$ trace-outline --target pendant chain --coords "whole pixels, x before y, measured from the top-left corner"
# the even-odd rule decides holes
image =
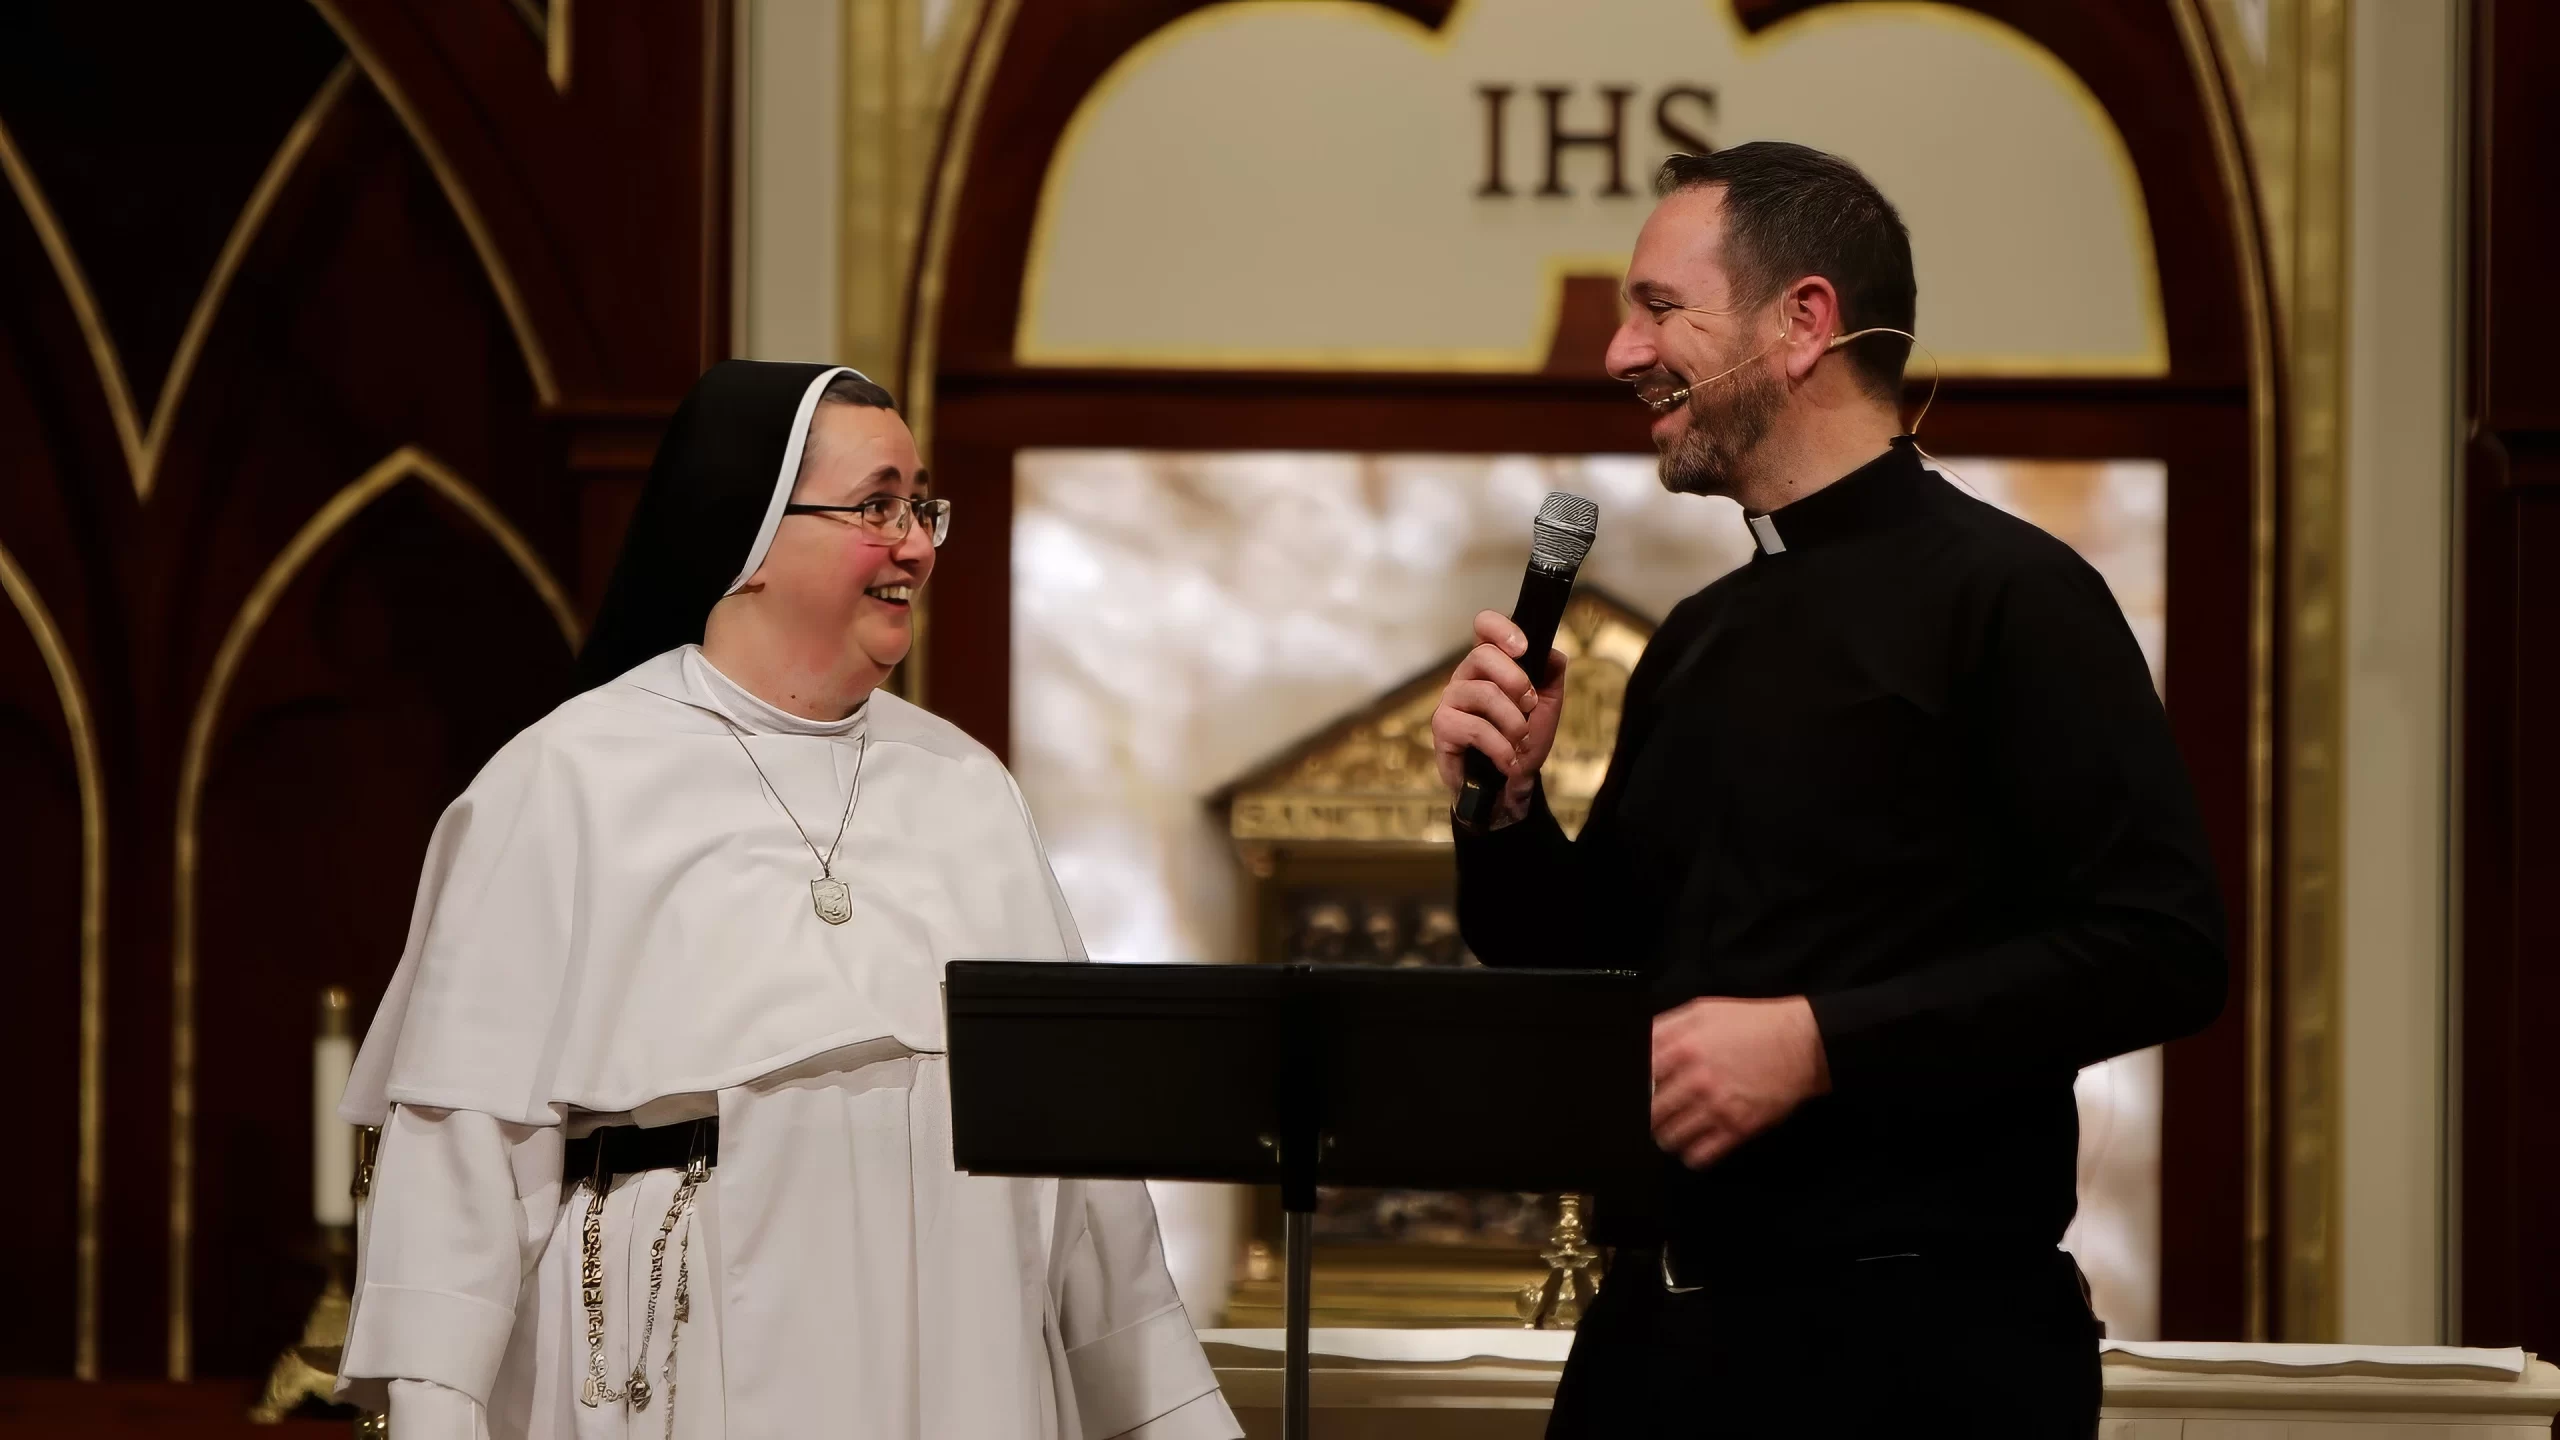
[[[645,1373],[646,1350],[654,1333],[664,1279],[667,1248],[677,1226],[685,1219],[707,1174],[707,1164],[699,1157],[688,1163],[650,1249],[650,1275],[643,1326],[633,1353],[633,1365],[621,1391],[613,1390],[605,1380],[603,1269],[601,1219],[604,1197],[601,1176],[580,1181],[589,1199],[582,1229],[581,1284],[589,1353],[588,1377],[579,1399],[590,1407],[626,1401],[635,1412],[647,1410],[654,1395]],[[689,1265],[690,1224],[686,1226],[677,1248],[678,1264],[668,1350],[660,1374],[666,1397],[666,1433],[672,1437],[676,1355],[683,1325],[690,1320]]]
[[[683,1326],[690,1322],[689,1279],[689,1246],[692,1226],[688,1224],[679,1242],[677,1277],[674,1298],[673,1322],[661,1373],[665,1396],[665,1436],[670,1440],[673,1436],[677,1389],[677,1352]]]
[[[844,812],[834,839],[822,855],[806,831],[754,756],[735,724],[722,717],[723,722],[761,780],[821,866],[821,878],[832,878],[832,862],[848,826],[851,813],[858,799],[868,742],[868,726],[857,743],[857,761]]]
[[[589,1374],[580,1396],[581,1402],[590,1407],[621,1400],[623,1395],[610,1389],[605,1379],[603,1276],[601,1215],[604,1199],[601,1187],[594,1179],[580,1182],[589,1199],[582,1227],[581,1262],[581,1284],[589,1353]]]

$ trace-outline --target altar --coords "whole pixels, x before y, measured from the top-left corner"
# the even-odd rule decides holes
[[[2560,1404],[2560,1368],[2517,1349],[2106,1341],[2102,1345],[2105,1389],[2099,1440],[2527,1440],[2551,1435]],[[1573,1337],[1565,1331],[1513,1329],[1412,1330],[1325,1328],[1311,1334],[1313,1431],[1324,1440],[1532,1440],[1542,1435],[1554,1387]],[[1279,1436],[1281,1338],[1277,1329],[1220,1329],[1200,1333],[1227,1397],[1252,1440]],[[1965,1433],[1964,1416],[1914,1416],[1916,1433]],[[1855,1384],[1855,1357],[1844,1357],[1843,1386]]]

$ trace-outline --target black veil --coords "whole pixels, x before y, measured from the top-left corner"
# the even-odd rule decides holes
[[[665,651],[702,640],[708,615],[767,543],[796,472],[811,413],[827,380],[853,371],[825,364],[725,360],[707,370],[680,405],[662,439],[595,623],[577,659],[574,687],[580,692],[604,684]]]

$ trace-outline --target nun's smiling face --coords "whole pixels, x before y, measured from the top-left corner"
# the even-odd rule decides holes
[[[828,513],[790,516],[779,526],[766,559],[750,582],[778,602],[795,624],[817,634],[839,636],[851,652],[844,659],[876,668],[883,675],[905,657],[913,641],[911,602],[931,574],[935,556],[927,523],[907,513],[906,535],[893,541],[880,533],[880,519],[900,519],[904,501],[928,498],[928,483],[912,435],[894,410],[833,403],[817,406],[793,500],[795,504],[856,507],[883,497],[882,514]]]

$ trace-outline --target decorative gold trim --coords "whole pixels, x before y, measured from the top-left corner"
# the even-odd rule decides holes
[[[72,245],[4,124],[0,124],[0,164],[45,248],[87,343],[137,496],[148,499],[178,405],[232,280],[278,194],[308,148],[354,71],[345,61],[333,68],[287,133],[241,209],[198,296],[170,362],[147,425],[143,423],[120,354]]]
[[[2294,0],[2266,7],[2260,28],[2244,32],[2229,0],[2217,0],[2207,17],[2221,29],[2221,52],[2251,152],[2275,303],[2275,336],[2286,368],[2284,518],[2277,564],[2284,728],[2277,757],[2283,780],[2281,866],[2274,879],[2281,952],[2281,1031],[2270,1031],[2282,1223],[2272,1231],[2273,1337],[2307,1343],[2336,1338],[2342,1277],[2339,1083],[2342,823],[2343,424],[2349,8],[2344,0]]]
[[[1613,285],[1627,267],[1629,255],[1604,257],[1558,254],[1541,259],[1549,296],[1530,342],[1506,348],[1356,346],[1336,347],[1243,347],[1156,345],[1073,345],[1043,342],[1018,346],[1014,360],[1025,369],[1189,369],[1203,371],[1305,371],[1387,375],[1515,375],[1539,373],[1552,353],[1562,292],[1553,282],[1569,276],[1607,275]],[[1948,379],[2158,379],[2169,372],[2164,355],[1950,353],[1942,356],[1941,375]]]
[[[904,411],[921,450],[929,456],[935,416],[934,380],[940,307],[952,230],[980,115],[1015,15],[1018,0],[974,0],[974,41],[950,40],[937,54],[935,95],[942,114],[940,164],[928,194],[917,196],[919,242],[914,249],[914,278],[906,310]],[[894,694],[922,706],[929,694],[931,611],[929,597],[914,610],[914,641],[908,657],[889,678]],[[972,32],[966,17],[955,15],[946,22],[955,38]]]
[[[556,92],[565,93],[569,87],[571,74],[570,0],[552,0],[546,5],[539,0],[511,0],[513,6],[544,44],[547,75]]]
[[[737,136],[748,129],[738,68],[739,29],[728,6],[708,0],[702,5],[702,103],[700,108],[699,273],[698,367],[703,370],[738,352],[736,318],[739,311],[737,280],[746,268],[738,257],[738,238],[743,232],[739,203],[747,187]]]
[[[840,116],[838,349],[847,363],[867,374],[891,374],[900,348],[899,331],[920,203],[918,140],[931,135],[932,92],[915,93],[924,56],[915,0],[842,0]]]
[[[972,116],[984,92],[988,38],[1000,34],[1010,15],[1011,0],[953,0],[928,36],[919,0],[843,0],[839,92],[843,146],[840,162],[837,341],[846,362],[876,377],[898,377],[901,358],[930,347],[930,305],[912,298],[926,269],[938,275],[939,248],[919,242],[947,211],[963,170],[969,125],[953,118],[964,109]],[[920,705],[925,699],[930,598],[915,607],[915,644],[888,682],[894,693]],[[906,417],[922,451],[930,455],[931,401],[929,373],[909,369],[902,386]],[[947,142],[940,170],[933,169],[936,140]],[[939,190],[926,182],[938,174]]]
[[[272,560],[244,599],[214,657],[190,723],[181,765],[176,810],[172,963],[172,1050],[169,1231],[168,1377],[183,1382],[191,1373],[190,1281],[195,1084],[196,888],[199,809],[214,733],[230,686],[258,633],[293,579],[334,534],[399,481],[414,477],[460,509],[493,539],[548,607],[571,653],[579,648],[583,633],[567,593],[524,536],[475,488],[422,449],[405,445],[372,467],[323,505]]]
[[[2248,755],[2247,920],[2245,947],[2247,1105],[2244,1336],[2253,1342],[2269,1339],[2273,1099],[2270,1091],[2272,1039],[2272,934],[2275,752],[2274,703],[2276,516],[2276,431],[2273,322],[2268,310],[2267,257],[2261,245],[2256,199],[2219,53],[2199,0],[2174,0],[2172,11],[2202,99],[2234,226],[2247,331],[2251,456],[2250,686]]]
[[[1349,715],[1338,717],[1294,749],[1221,788],[1216,801],[1225,811],[1229,834],[1249,871],[1282,849],[1428,849],[1452,845],[1449,797],[1439,778],[1429,725],[1447,675],[1464,654],[1454,651]],[[1654,623],[1605,593],[1586,585],[1569,600],[1557,630],[1554,647],[1568,657],[1566,717],[1544,771],[1548,803],[1568,836],[1579,832],[1607,774],[1621,714],[1625,687],[1654,631]]]
[[[573,0],[551,0],[547,23],[544,28],[546,55],[546,72],[556,92],[565,94],[570,87],[572,75],[572,14]]]
[[[0,544],[0,586],[25,623],[55,685],[70,742],[82,814],[80,928],[80,970],[75,1243],[74,1376],[83,1381],[98,1379],[98,1287],[100,1270],[103,1121],[105,852],[107,820],[94,722],[77,671],[58,627],[29,578],[4,545]]]
[[[986,7],[977,44],[960,61],[962,68],[949,109],[940,168],[934,186],[931,212],[922,218],[923,241],[919,248],[907,354],[906,391],[908,418],[921,446],[929,443],[933,425],[939,318],[953,229],[966,178],[976,130],[1020,0],[981,0]]]
[[[926,77],[924,96],[915,94],[923,47],[916,0],[841,0],[838,90],[840,151],[839,160],[836,345],[845,362],[867,375],[892,375],[901,344],[900,327],[921,199],[915,179],[921,168],[918,139],[931,136],[932,78]],[[913,606],[910,656],[892,671],[888,684],[893,693],[914,703],[923,703],[923,628],[928,603]]]
[[[2351,12],[2343,0],[2303,0],[2301,19],[2301,136],[2288,345],[2294,406],[2286,547],[2288,638],[2286,693],[2288,720],[2286,1026],[2284,1041],[2288,1143],[2284,1339],[2313,1343],[2339,1340],[2343,1263],[2340,1083],[2343,821],[2344,398],[2346,346],[2348,66]]]
[[[546,407],[559,403],[559,390],[551,363],[503,255],[470,194],[393,75],[365,43],[360,33],[341,15],[334,0],[311,0],[315,10],[328,23],[405,129],[433,175],[476,252],[516,338],[539,401]]]

